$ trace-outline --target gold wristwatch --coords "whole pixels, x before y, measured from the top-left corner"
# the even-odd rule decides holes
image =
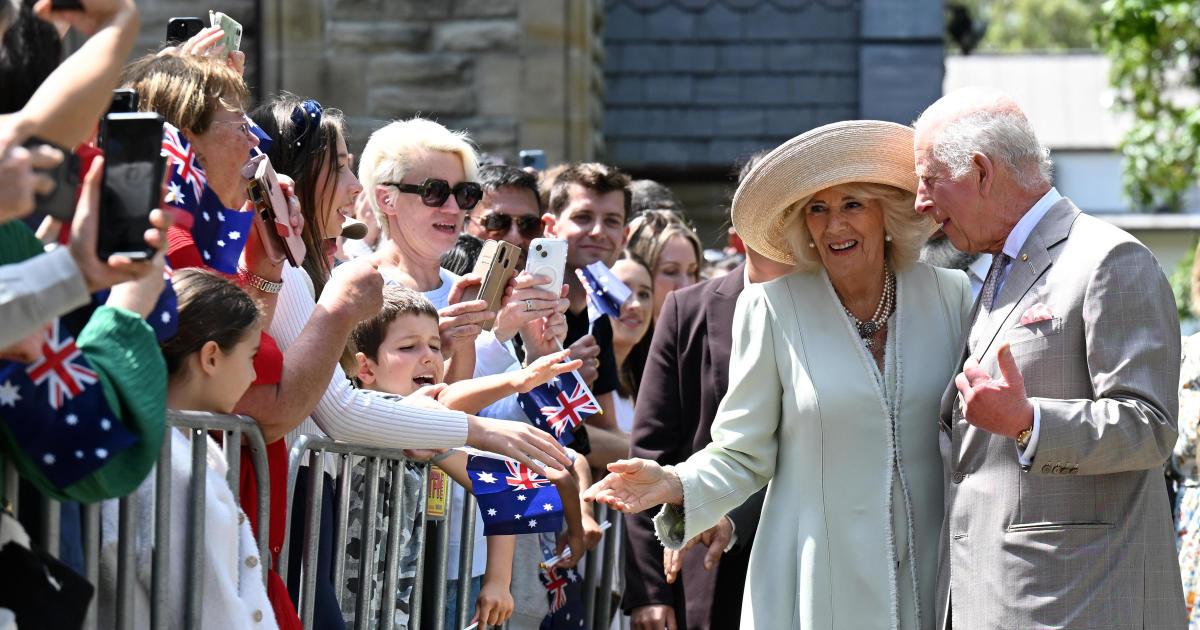
[[[1033,425],[1019,432],[1016,438],[1016,442],[1019,448],[1023,450],[1027,447],[1033,431]]]

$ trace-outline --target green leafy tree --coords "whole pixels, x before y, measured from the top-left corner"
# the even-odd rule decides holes
[[[1200,84],[1200,4],[1194,0],[1106,0],[1101,8],[1101,18],[1092,30],[1112,64],[1110,80],[1117,92],[1114,108],[1131,116],[1132,125],[1119,147],[1124,155],[1123,188],[1135,206],[1146,210],[1179,211],[1185,192],[1195,184],[1200,153],[1200,108],[1194,104],[1194,91]]]
[[[979,44],[980,52],[1055,52],[1094,48],[1090,27],[1098,18],[1101,0],[947,0],[946,5],[963,5],[977,21],[987,21],[987,27]]]

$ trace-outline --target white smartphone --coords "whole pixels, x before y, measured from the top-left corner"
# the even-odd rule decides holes
[[[210,22],[210,26],[220,27],[224,34],[221,41],[225,46],[225,52],[227,53],[240,50],[240,44],[242,37],[242,25],[229,16],[222,12],[210,10],[209,14]]]
[[[534,238],[531,242],[527,253],[525,271],[532,274],[551,278],[551,282],[537,286],[551,292],[556,295],[560,294],[564,278],[567,249],[567,242],[561,239],[541,238]]]

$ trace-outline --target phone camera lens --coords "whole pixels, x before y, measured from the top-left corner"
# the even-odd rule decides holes
[[[541,255],[543,258],[547,256],[547,254],[544,250],[543,252],[542,250]]]

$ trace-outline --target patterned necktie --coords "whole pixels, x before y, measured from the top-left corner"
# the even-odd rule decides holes
[[[1013,258],[1002,252],[994,256],[992,264],[982,286],[979,298],[981,307],[986,312],[990,312],[994,302],[1003,270]]]

